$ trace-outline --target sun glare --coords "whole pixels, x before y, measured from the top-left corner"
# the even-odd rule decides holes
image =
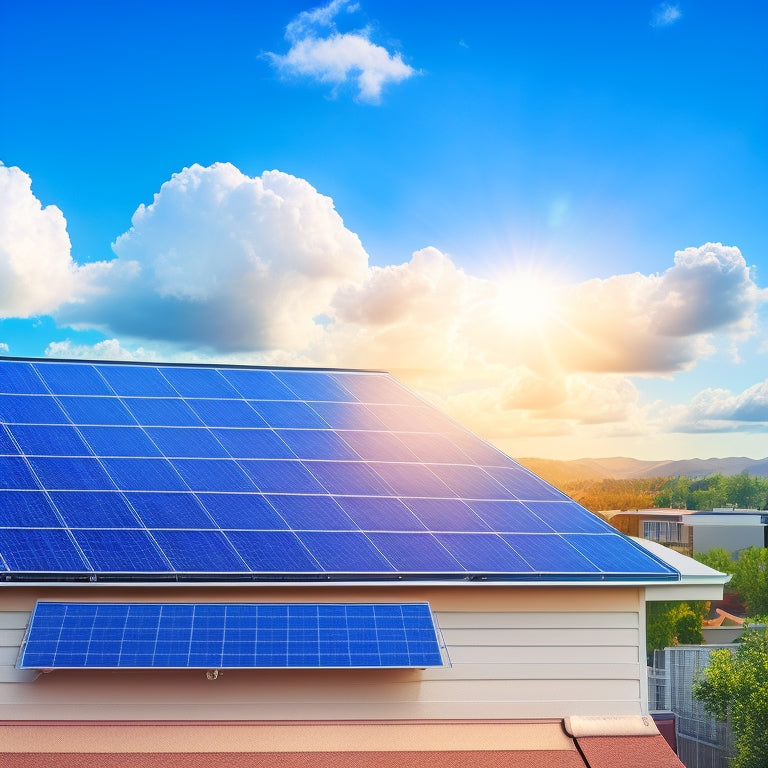
[[[539,328],[545,324],[553,314],[554,306],[554,297],[553,286],[544,278],[540,276],[522,275],[510,275],[499,284],[500,313],[505,322],[518,327],[528,329]]]

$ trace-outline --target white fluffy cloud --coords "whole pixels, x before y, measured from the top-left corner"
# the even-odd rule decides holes
[[[678,408],[674,420],[674,430],[682,432],[701,432],[746,431],[758,430],[764,432],[768,424],[768,378],[737,394],[724,389],[710,388],[701,392],[686,406]]]
[[[5,343],[0,343],[0,353],[7,353],[10,351],[9,346]]]
[[[370,40],[370,30],[364,29],[343,33],[337,31],[334,20],[342,10],[349,12],[357,10],[357,5],[345,0],[334,0],[327,5],[298,15],[286,28],[286,37],[291,47],[285,55],[269,54],[271,61],[283,74],[307,77],[336,86],[355,80],[360,100],[372,103],[379,102],[383,86],[388,83],[398,83],[416,74],[415,70],[404,62],[400,53],[392,52]]]
[[[162,185],[151,204],[137,208],[130,229],[115,241],[115,260],[79,267],[71,261],[64,217],[58,209],[43,209],[31,193],[29,177],[17,169],[5,169],[5,198],[17,216],[3,218],[1,269],[12,276],[0,285],[5,315],[23,317],[36,312],[52,312],[60,324],[102,330],[109,338],[93,347],[64,342],[50,344],[46,355],[122,359],[206,360],[239,363],[385,368],[422,391],[464,422],[487,436],[569,434],[577,427],[602,434],[641,433],[653,421],[679,430],[730,429],[766,421],[766,382],[738,395],[709,389],[687,406],[665,414],[644,407],[629,375],[667,375],[689,368],[718,346],[737,343],[752,332],[758,307],[766,300],[738,248],[713,243],[677,252],[672,267],[658,275],[627,274],[570,285],[526,282],[525,275],[483,279],[461,269],[450,256],[430,246],[416,252],[404,264],[372,267],[358,237],[345,227],[330,198],[321,195],[308,182],[275,170],[250,178],[228,163],[186,168]],[[8,270],[19,264],[22,275]]]
[[[18,168],[0,164],[0,318],[15,317],[28,317],[49,313],[65,300],[77,299],[87,288],[93,268],[77,266],[71,259],[69,238],[66,228],[66,221],[60,209],[52,205],[43,207],[32,191],[30,176]]]
[[[363,280],[368,259],[357,236],[345,228],[330,198],[321,195],[304,180],[273,170],[253,179],[227,163],[204,168],[198,165],[183,170],[163,185],[149,206],[141,205],[133,216],[131,229],[119,237],[113,247],[118,257],[101,276],[102,294],[89,302],[62,307],[58,316],[62,322],[100,327],[118,335],[177,343],[182,346],[222,351],[261,350],[282,347],[298,351],[322,332],[322,323],[314,319],[326,311],[335,293],[347,283]]]

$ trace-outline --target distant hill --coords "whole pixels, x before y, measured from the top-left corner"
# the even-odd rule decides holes
[[[746,470],[751,476],[768,477],[768,457],[760,460],[738,457],[681,460],[673,461],[645,461],[623,457],[594,459],[589,458],[567,461],[563,461],[535,458],[523,458],[517,459],[522,465],[556,485],[578,481],[608,479],[644,479],[658,477],[682,477],[700,478],[713,474],[734,475]]]

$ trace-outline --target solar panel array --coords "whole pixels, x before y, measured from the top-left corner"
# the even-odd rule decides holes
[[[0,569],[8,579],[309,579],[389,578],[618,579],[677,579],[677,573],[567,497],[411,393],[386,373],[4,359],[0,361]]]
[[[74,668],[234,668],[423,667],[443,665],[440,648],[430,607],[427,603],[347,604],[249,604],[171,603],[157,604],[38,602],[33,612],[19,659],[18,668],[39,669]]]

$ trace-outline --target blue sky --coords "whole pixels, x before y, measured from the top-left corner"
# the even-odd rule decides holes
[[[0,14],[0,349],[7,354],[352,366],[386,368],[513,455],[561,458],[620,455],[648,458],[768,454],[768,337],[766,333],[768,58],[763,38],[768,9],[756,3],[418,3],[336,0],[330,4],[237,2],[7,3]]]

